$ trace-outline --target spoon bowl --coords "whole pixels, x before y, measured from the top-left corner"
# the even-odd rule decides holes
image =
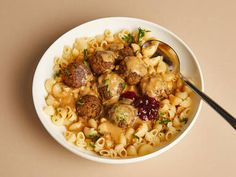
[[[163,60],[168,66],[171,72],[178,73],[180,72],[180,63],[179,58],[177,54],[174,49],[167,44],[159,40],[147,40],[142,46],[142,48],[145,48],[150,45],[153,41],[158,42],[158,46],[156,52],[149,58],[153,58],[159,56],[163,56]]]

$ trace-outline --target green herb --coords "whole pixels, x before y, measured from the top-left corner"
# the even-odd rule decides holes
[[[121,84],[122,90],[124,90],[126,86],[126,83],[124,82],[122,83]]]
[[[71,74],[68,68],[64,68],[66,69],[64,71],[66,75],[68,78]]]
[[[151,32],[149,30],[141,29],[143,28],[138,28],[138,44],[141,45],[142,38],[144,37],[146,32]]]
[[[184,122],[184,124],[186,124],[188,120],[188,118],[184,118],[180,120],[180,122]]]
[[[87,61],[88,58],[87,53],[87,49],[84,49],[83,53],[84,57],[84,61],[82,62],[88,67],[89,67],[89,63]]]
[[[82,100],[78,100],[77,103],[78,106],[80,106],[84,105],[84,102]]]
[[[92,134],[87,137],[89,138],[94,142],[95,142],[102,136],[99,134]]]
[[[108,85],[109,79],[106,79],[101,82],[105,85]]]
[[[112,98],[112,93],[109,89],[109,86],[108,85],[104,85],[106,86],[106,90],[108,93],[110,98],[111,96]]]
[[[95,148],[95,143],[93,142],[89,142],[89,145],[93,148]]]
[[[161,112],[160,111],[159,116],[163,117],[165,114],[166,113]]]
[[[89,63],[85,60],[82,62],[88,67],[89,67]]]
[[[83,53],[84,57],[84,60],[87,60],[87,49],[84,49]]]
[[[171,121],[172,120],[164,119],[162,120],[158,123],[167,125],[169,121],[170,123]]]
[[[127,115],[123,114],[119,114],[121,115],[117,115],[116,117],[119,122],[122,121],[124,121],[124,123],[127,119]]]
[[[110,98],[111,97],[113,96],[111,91],[109,90],[108,90]]]
[[[125,37],[121,38],[129,44],[134,43],[134,38],[129,32],[129,34],[124,36]]]
[[[134,52],[135,54],[136,57],[137,55],[137,54],[141,51],[138,50]]]
[[[58,71],[54,73],[54,78],[60,77],[61,73],[61,70]]]
[[[132,134],[133,138],[135,138],[139,139],[139,137],[137,135],[133,134],[133,136]]]

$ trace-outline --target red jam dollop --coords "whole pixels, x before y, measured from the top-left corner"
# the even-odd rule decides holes
[[[138,96],[137,96],[135,92],[129,91],[126,92],[122,94],[121,93],[120,99],[129,99],[134,101]]]
[[[126,92],[121,95],[121,99],[131,99],[133,102],[134,107],[138,109],[138,114],[139,118],[146,121],[147,120],[155,120],[157,118],[159,105],[158,101],[154,98],[150,97],[146,95],[141,96],[137,96],[134,92],[129,91],[127,92]]]

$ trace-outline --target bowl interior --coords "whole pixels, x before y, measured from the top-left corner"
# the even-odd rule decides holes
[[[79,26],[66,33],[54,42],[48,49],[42,57],[35,72],[33,83],[33,100],[39,118],[44,126],[51,135],[55,139],[66,148],[76,154],[88,159],[100,162],[109,163],[128,163],[140,161],[157,155],[165,151],[177,143],[190,129],[195,121],[201,106],[201,100],[196,96],[193,97],[193,109],[190,116],[190,119],[181,133],[170,142],[160,147],[154,152],[145,156],[123,159],[112,159],[101,157],[95,154],[79,148],[67,142],[63,135],[64,128],[56,126],[52,123],[50,117],[43,112],[43,107],[46,105],[45,100],[47,93],[44,87],[45,80],[51,77],[54,58],[56,56],[61,56],[64,46],[67,45],[71,46],[76,38],[94,36],[103,33],[105,29],[109,29],[114,33],[124,29],[134,30],[139,27],[147,29],[151,31],[151,35],[168,44],[176,51],[180,59],[181,67],[181,71],[185,77],[190,77],[194,81],[198,88],[203,89],[202,76],[199,66],[195,57],[186,44],[174,34],[160,26],[150,22],[138,19],[121,17],[112,17],[110,18],[105,18],[92,21]]]

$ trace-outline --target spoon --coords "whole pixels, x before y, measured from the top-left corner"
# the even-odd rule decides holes
[[[236,131],[236,119],[231,115],[224,109],[208,96],[204,93],[201,91],[194,85],[185,77],[180,73],[180,63],[179,58],[177,54],[172,47],[171,47],[167,44],[161,41],[157,40],[151,40],[153,41],[148,41],[143,44],[142,47],[145,47],[151,43],[149,42],[156,41],[159,43],[157,50],[153,55],[151,58],[154,57],[159,56],[163,56],[163,60],[169,67],[171,71],[175,73],[180,75],[180,77],[185,83],[187,85],[199,96],[209,105],[225,119]]]

